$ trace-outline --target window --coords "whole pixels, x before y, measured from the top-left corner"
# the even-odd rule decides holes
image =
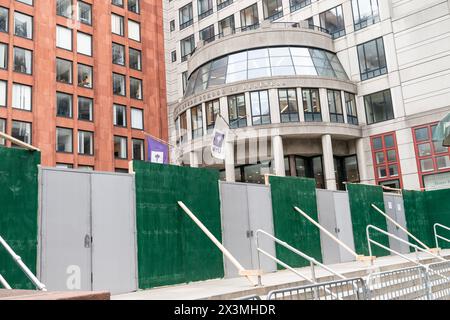
[[[127,159],[127,139],[126,137],[114,136],[114,154],[115,158],[122,159]]]
[[[230,35],[235,33],[235,22],[234,15],[232,15],[218,22],[219,29],[219,32],[220,36],[225,36]]]
[[[88,34],[77,32],[77,52],[88,56],[92,56],[92,36]]]
[[[290,0],[290,11],[293,12],[298,10],[311,4],[311,0]]]
[[[67,50],[72,51],[72,30],[61,26],[57,26],[56,29],[56,46],[63,49]]]
[[[336,90],[327,90],[328,100],[329,109],[330,115],[330,120],[331,122],[340,123],[344,123],[343,110],[342,105],[341,92]]]
[[[372,153],[376,180],[377,184],[386,183],[395,183],[395,181],[400,182],[401,186],[401,173],[395,132],[391,132],[371,137]]]
[[[57,0],[56,3],[56,9],[57,15],[62,16],[69,18],[71,18],[72,14],[72,0]]]
[[[181,48],[181,60],[182,62],[186,61],[189,55],[193,52],[195,47],[194,41],[194,35],[192,35],[188,37],[182,40],[181,40],[180,44]]]
[[[302,89],[303,101],[303,108],[306,122],[321,122],[322,120],[320,102],[319,93],[319,89]]]
[[[321,27],[327,30],[331,34],[334,39],[341,37],[345,35],[345,26],[343,14],[341,5],[320,14],[320,21]]]
[[[130,20],[128,20],[128,38],[135,41],[140,42],[140,24],[137,22]]]
[[[131,128],[135,129],[142,130],[144,129],[143,118],[143,109],[131,108]]]
[[[200,20],[212,14],[213,13],[213,9],[212,0],[198,0],[198,8],[199,20]]]
[[[192,3],[190,3],[179,9],[179,18],[180,24],[179,29],[181,30],[193,24],[193,14]]]
[[[14,12],[14,34],[17,36],[32,39],[33,35],[33,17],[23,14],[19,12]]]
[[[175,50],[171,52],[171,62],[176,62],[176,58],[177,60],[176,55],[176,50]]]
[[[6,133],[6,120],[1,118],[0,119],[0,132],[5,133]],[[1,138],[0,139],[0,145],[5,145],[5,139]]]
[[[122,105],[114,104],[113,107],[113,122],[115,126],[127,127],[126,114],[126,106]]]
[[[29,111],[31,111],[32,107],[32,88],[31,86],[14,83],[13,85],[12,102],[12,107],[18,109]]]
[[[359,172],[357,162],[357,158],[355,154],[350,156],[334,156],[334,164],[337,190],[345,191],[346,189],[345,183],[359,183],[360,181]]]
[[[93,100],[90,98],[82,97],[78,97],[78,119],[80,120],[93,121]]]
[[[142,80],[130,77],[130,97],[134,99],[142,100],[143,99],[142,94]]]
[[[121,35],[119,36],[124,36],[124,18],[121,16],[115,14],[111,14],[112,32],[114,34]]]
[[[206,44],[215,40],[215,36],[214,25],[211,25],[201,30],[199,33],[200,40],[203,40]]]
[[[132,139],[132,152],[133,150],[132,159],[135,160],[144,160],[144,140],[138,139]]]
[[[220,10],[224,8],[233,3],[233,0],[217,0],[217,10]]]
[[[92,8],[90,4],[80,1],[79,0],[77,4],[78,6],[78,21],[79,21],[84,24],[91,25],[92,23]]]
[[[126,90],[125,81],[126,83],[125,77],[124,75],[113,73],[113,94],[123,96],[127,95],[126,94]]]
[[[215,100],[206,102],[205,104],[206,116],[206,121],[207,129],[208,133],[211,133],[214,128],[217,117],[220,115],[220,105],[219,98]]]
[[[293,122],[298,122],[299,120],[298,106],[297,95],[296,89],[279,89],[278,92],[281,121],[282,123]]]
[[[12,123],[12,128],[11,133],[12,137],[13,137],[23,142],[30,144],[32,143],[32,138],[31,123],[18,121],[13,120]]]
[[[354,23],[355,31],[359,30],[368,26],[376,23],[380,21],[378,5],[378,0],[352,0],[352,6]]]
[[[230,128],[239,128],[247,126],[246,107],[245,100],[245,94],[238,94],[240,95],[228,96],[229,124]]]
[[[265,20],[268,20],[273,21],[283,16],[283,11],[282,0],[263,0],[262,2],[264,17]]]
[[[86,88],[92,88],[93,86],[93,68],[90,66],[85,65],[81,64],[78,64],[78,86]]]
[[[6,107],[7,99],[7,82],[8,81],[0,80],[0,106],[2,107]]]
[[[72,129],[66,128],[57,127],[56,130],[56,151],[59,152],[72,153],[73,151],[73,133]]]
[[[170,30],[171,32],[175,31],[175,20],[171,20],[170,23]]]
[[[64,59],[57,58],[56,61],[56,81],[68,84],[72,84],[72,62]]]
[[[356,103],[355,95],[347,92],[344,93],[345,96],[345,100],[347,113],[347,121],[349,124],[358,125],[358,121]]]
[[[115,43],[113,43],[112,46],[112,63],[124,66],[125,64],[125,47],[122,45]]]
[[[374,40],[373,40],[357,46],[358,55],[360,68],[361,79],[362,81],[376,77],[387,73],[387,68],[385,52],[384,47],[383,38],[379,38]]]
[[[33,5],[33,0],[16,0],[19,2],[24,3],[29,5]]]
[[[7,69],[8,67],[8,45],[3,43],[0,43],[0,69]]]
[[[124,6],[124,4],[123,0],[112,0],[111,4],[112,3],[114,5],[122,7]]]
[[[183,94],[185,93],[188,79],[187,78],[187,71],[183,71],[185,72],[182,72],[182,80]]]
[[[195,107],[191,108],[191,118],[192,134],[192,138],[194,139],[203,136],[203,117],[202,106],[200,105]]]
[[[271,120],[270,116],[269,99],[268,90],[262,91],[250,92],[250,97],[252,116],[252,121],[253,125],[270,124]]]
[[[93,132],[85,131],[80,131],[82,130],[78,131],[78,153],[84,155],[94,155]]]
[[[57,100],[56,107],[56,115],[62,117],[72,118],[72,104],[73,100],[72,95],[60,92],[57,92],[56,96]]]
[[[258,27],[259,25],[259,18],[258,14],[257,3],[254,4],[240,11],[241,21],[241,27],[242,31],[244,31],[250,29],[254,29]]]
[[[17,47],[14,47],[14,71],[17,72],[21,73],[30,74],[32,73],[32,51]]]
[[[0,7],[0,32],[8,32],[9,20],[9,10],[6,8]]]
[[[187,113],[186,111],[181,114],[180,115],[179,120],[180,118],[180,138],[181,142],[183,142],[187,141]]]
[[[139,14],[140,12],[140,0],[128,0],[128,10],[135,13]]]
[[[140,70],[138,71],[142,70],[142,62],[141,51],[131,48],[129,48],[129,65],[131,69]]]
[[[367,121],[368,125],[380,122],[390,120],[394,118],[393,108],[392,103],[391,94],[390,90],[387,90],[368,95],[364,97]]]

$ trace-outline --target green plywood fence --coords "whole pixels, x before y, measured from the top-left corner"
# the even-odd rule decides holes
[[[315,184],[315,179],[310,179],[287,177],[279,177],[271,176],[270,180],[275,236],[303,252],[315,258],[320,261],[322,260],[320,241],[320,233],[318,229],[292,208],[296,205],[310,216],[318,222]],[[277,244],[276,249],[277,258],[293,267],[299,267],[309,265],[308,261],[292,253]]]
[[[219,174],[216,170],[201,169],[164,165],[135,161],[134,166],[136,186],[136,202],[139,288],[146,288],[223,277],[224,273],[222,253],[177,204],[177,201],[183,201],[208,229],[221,241],[220,203],[218,186]]]
[[[36,274],[37,254],[38,197],[38,164],[40,164],[40,153],[20,149],[0,147],[0,234],[8,243],[12,248],[22,259],[32,272]],[[34,286],[2,246],[0,246],[0,272],[8,282],[13,289],[34,289]]]
[[[382,187],[357,184],[348,184],[347,186],[350,204],[354,238],[355,249],[358,254],[368,255],[369,253],[366,232],[367,225],[371,224],[380,228],[380,229],[387,230],[386,219],[374,209],[371,206],[372,203],[385,212]],[[389,240],[387,236],[375,231],[371,231],[371,238],[385,246],[389,247]],[[372,245],[373,250],[372,255],[379,256],[389,255],[388,251]]]
[[[431,191],[426,192],[426,201],[427,199],[426,208],[429,213],[432,224],[439,223],[444,225],[450,227],[450,189],[445,189],[441,190]],[[450,239],[450,232],[445,230],[441,229],[438,229],[438,233]],[[440,248],[450,248],[450,243],[440,240],[439,245]]]

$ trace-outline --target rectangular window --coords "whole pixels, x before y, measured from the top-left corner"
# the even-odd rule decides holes
[[[228,96],[229,124],[230,128],[241,128],[247,126],[247,118],[246,111],[245,96],[243,93],[238,95]]]
[[[94,153],[93,132],[85,131],[80,131],[82,130],[78,131],[78,153],[82,155],[93,155]]]
[[[298,10],[311,4],[311,0],[290,0],[290,11],[293,12]]]
[[[139,14],[140,12],[140,0],[128,0],[128,10],[135,13]]]
[[[219,34],[221,37],[233,34],[235,33],[235,20],[234,15],[232,15],[220,21],[219,22],[218,24],[219,28]]]
[[[217,10],[220,10],[224,8],[233,3],[233,0],[217,0]]]
[[[192,3],[190,3],[179,9],[179,15],[180,27],[179,25],[180,30],[181,30],[193,24],[193,14]]]
[[[114,136],[114,154],[115,158],[122,159],[127,159],[127,139],[126,137]]]
[[[126,115],[126,106],[122,105],[114,104],[113,107],[113,122],[115,126],[125,127],[127,126]]]
[[[112,63],[124,66],[125,64],[125,47],[122,45],[115,43],[113,43],[112,46]]]
[[[130,77],[130,97],[134,99],[142,100],[143,99],[142,92],[142,80]]]
[[[262,91],[250,92],[251,109],[252,113],[252,121],[253,125],[257,125],[270,124],[271,120],[270,116],[269,97],[267,89]]]
[[[14,34],[17,36],[29,39],[33,39],[33,17],[23,14],[19,12],[14,12]]]
[[[395,131],[371,137],[372,154],[375,173],[376,183],[382,185],[395,185],[399,184],[401,187],[401,176],[400,161],[399,161],[397,144]]]
[[[6,133],[6,120],[1,118],[0,119],[0,132],[5,133]],[[1,138],[0,139],[0,145],[3,145],[4,146],[6,142],[5,139]]]
[[[57,15],[62,16],[69,18],[71,18],[72,14],[72,0],[57,0],[56,3],[56,11]]]
[[[343,109],[342,106],[341,92],[336,90],[327,90],[328,100],[329,109],[330,115],[330,120],[331,122],[340,123],[344,123]]]
[[[73,130],[68,128],[64,128],[58,127],[56,129],[56,151],[59,152],[72,153],[73,151]]]
[[[362,29],[368,26],[376,23],[380,21],[378,5],[378,0],[352,0],[352,6],[354,23],[355,31]]]
[[[57,92],[56,97],[57,97],[56,110],[56,115],[60,117],[63,117],[72,118],[72,111],[73,99],[72,95],[60,92]]]
[[[13,84],[12,103],[12,107],[18,109],[29,111],[31,111],[32,107],[32,87],[27,85],[19,84],[15,83]]]
[[[78,31],[77,34],[77,52],[88,56],[92,56],[92,36]]]
[[[56,25],[56,46],[63,49],[67,50],[72,51],[72,30],[58,25],[57,27]]]
[[[17,47],[14,47],[14,71],[16,72],[28,74],[32,74],[32,51],[25,49]]]
[[[134,129],[142,130],[144,129],[143,116],[143,109],[131,108],[131,127]]]
[[[63,59],[57,58],[56,61],[56,81],[68,84],[72,84],[72,61],[65,60]]]
[[[306,122],[321,122],[322,120],[319,93],[319,89],[302,89],[303,101],[303,108]]]
[[[180,41],[181,53],[181,61],[183,62],[187,60],[190,55],[193,51],[195,47],[194,39],[194,35],[192,35]]]
[[[115,34],[122,36],[124,36],[124,18],[121,16],[115,14],[111,14],[112,33]]]
[[[345,99],[347,115],[347,121],[349,124],[358,125],[357,109],[355,95],[347,92],[345,92]]]
[[[171,62],[176,62],[176,58],[177,60],[176,55],[176,50],[175,50],[171,52]]]
[[[16,0],[19,2],[27,4],[31,6],[33,5],[33,0]]]
[[[259,25],[259,19],[258,12],[257,3],[254,4],[240,11],[241,21],[241,27],[242,31],[248,30],[251,29],[256,29]]]
[[[0,106],[2,107],[6,107],[7,101],[7,81],[1,80],[0,81]]]
[[[91,25],[92,25],[92,7],[90,4],[80,1],[79,0],[77,4],[78,6],[78,21],[79,21],[84,24]]]
[[[182,82],[183,94],[185,93],[187,85],[188,78],[187,77],[187,71],[184,71],[182,74]]]
[[[331,34],[333,39],[335,39],[343,36],[346,34],[345,30],[344,15],[343,17],[342,5],[338,6],[320,14],[320,21],[321,27],[327,30]]]
[[[0,32],[7,32],[10,30],[8,29],[9,23],[9,11],[7,8],[1,7],[0,8]]]
[[[192,138],[194,139],[203,136],[203,117],[202,106],[200,105],[195,107],[191,108],[191,116],[192,134]]]
[[[92,88],[93,86],[93,69],[91,66],[80,64],[78,64],[78,86],[86,88]]]
[[[113,94],[123,96],[127,95],[126,94],[126,89],[125,82],[126,84],[125,76],[120,74],[113,73]]]
[[[281,121],[282,123],[293,122],[298,122],[299,120],[298,104],[297,95],[296,89],[278,89],[279,104]]]
[[[170,23],[170,30],[171,32],[175,31],[175,20],[171,20]]]
[[[211,25],[201,30],[199,33],[200,40],[203,40],[206,44],[215,40],[215,36],[214,25]]]
[[[79,95],[78,100],[78,119],[80,120],[93,121],[93,101],[91,98],[81,97]]]
[[[267,20],[273,21],[282,17],[283,15],[283,11],[282,0],[262,0],[263,11],[264,15],[264,19]]]
[[[129,48],[129,65],[131,69],[134,69],[140,71],[142,70],[142,58],[141,51],[131,48]]]
[[[186,142],[187,140],[187,113],[186,111],[181,114],[180,115],[180,137],[181,143]]]
[[[3,43],[0,43],[0,69],[7,69],[8,67],[8,45]]]
[[[122,0],[113,0],[110,2],[114,5],[122,7],[124,6],[124,1]]]
[[[198,10],[199,20],[200,20],[212,14],[213,13],[213,9],[212,0],[198,0]]]
[[[362,81],[376,77],[387,73],[387,66],[384,46],[383,37],[376,39],[357,46],[358,55],[360,68],[361,80]]]
[[[206,121],[207,129],[208,133],[212,133],[212,131],[214,128],[217,117],[220,113],[220,105],[219,98],[215,100],[206,102],[205,104],[206,114]]]
[[[394,117],[391,95],[390,89],[383,91],[368,95],[364,97],[367,121],[368,125],[376,123],[393,119]]]
[[[12,123],[12,128],[11,133],[12,137],[13,137],[19,140],[28,144],[32,144],[32,136],[31,123],[13,120]]]
[[[128,20],[128,38],[135,41],[140,42],[140,24],[137,22],[130,20]]]
[[[138,139],[132,139],[133,158],[131,159],[136,160],[144,160],[144,140]]]

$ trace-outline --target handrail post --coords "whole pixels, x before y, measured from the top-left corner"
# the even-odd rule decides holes
[[[372,250],[371,246],[370,233],[369,229],[370,225],[369,224],[366,228],[366,235],[368,243],[369,255],[371,257],[372,257]],[[371,259],[370,260],[372,266],[374,265],[374,261]]]
[[[255,238],[257,251],[257,255],[258,269],[261,270],[261,262],[260,251],[258,250],[259,246],[259,234],[260,233],[256,232],[256,236]],[[262,278],[261,274],[258,274],[257,278],[258,280],[258,286],[262,286]]]
[[[313,282],[316,284],[317,282],[315,271],[315,266],[313,262],[311,260],[310,264],[311,270],[311,274]],[[317,288],[314,288],[314,298],[315,300],[319,300],[319,295],[317,291]]]

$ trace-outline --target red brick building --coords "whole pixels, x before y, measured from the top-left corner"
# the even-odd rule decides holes
[[[167,140],[167,122],[162,12],[162,0],[55,0],[49,1],[27,0],[0,0],[0,130],[42,149],[42,165],[92,169],[110,171],[127,169],[130,159],[144,159],[146,155],[145,133]],[[10,142],[0,141],[9,146]]]

